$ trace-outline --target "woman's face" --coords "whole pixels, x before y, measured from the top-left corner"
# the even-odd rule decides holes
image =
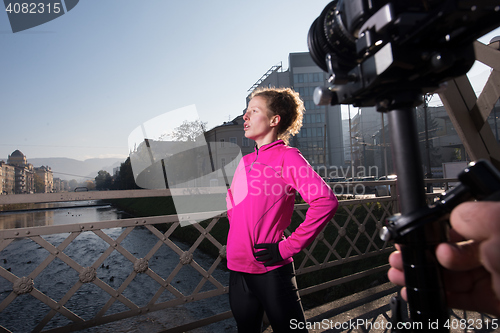
[[[250,139],[255,140],[258,146],[272,142],[277,139],[275,137],[274,139],[276,126],[279,120],[279,116],[274,116],[269,119],[269,112],[267,106],[267,102],[265,98],[259,96],[255,96],[250,101],[246,112],[243,117],[245,122],[244,125],[245,136]]]

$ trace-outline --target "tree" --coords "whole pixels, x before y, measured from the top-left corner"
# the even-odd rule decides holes
[[[69,190],[72,191],[77,187],[79,186],[78,181],[74,179],[73,179],[69,181]]]
[[[112,188],[113,184],[113,179],[111,175],[106,171],[104,170],[100,170],[95,178],[95,188],[98,190],[108,190]]]
[[[132,169],[130,157],[128,157],[125,162],[121,163],[120,169],[114,183],[114,189],[124,190],[131,189],[137,189],[139,188],[136,184]]]
[[[91,180],[86,180],[85,183],[84,182],[86,188],[90,191],[90,190],[94,190],[96,188],[95,183]]]
[[[196,141],[197,138],[204,133],[205,133],[207,122],[203,122],[199,120],[189,121],[185,120],[179,127],[175,127],[171,134],[163,136],[161,138],[166,136],[170,137],[175,141],[189,141],[191,142]]]

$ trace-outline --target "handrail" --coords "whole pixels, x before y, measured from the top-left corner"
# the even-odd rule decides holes
[[[192,222],[207,220],[203,225],[196,223],[191,225],[197,233],[196,241],[183,250],[171,238],[174,231],[181,228],[178,215],[170,215],[123,219],[119,220],[0,230],[0,254],[16,240],[33,241],[48,257],[26,276],[15,275],[0,263],[0,282],[7,281],[12,284],[12,292],[0,302],[0,313],[7,311],[14,300],[21,295],[28,294],[42,302],[50,309],[34,331],[47,332],[65,332],[91,327],[158,310],[219,296],[228,292],[227,282],[220,281],[214,274],[225,258],[225,246],[211,235],[212,228],[225,216],[225,212],[218,211],[189,214]],[[392,247],[378,238],[378,231],[382,226],[382,221],[397,209],[396,196],[340,201],[338,213],[308,248],[295,258],[296,272],[298,276],[353,262],[358,262],[393,251]],[[73,201],[149,197],[163,197],[173,194],[168,190],[125,190],[121,191],[98,191],[0,196],[0,204]],[[69,271],[76,273],[76,280],[59,282],[68,285],[66,293],[60,300],[53,299],[45,292],[37,288],[37,279],[56,259],[63,262]],[[82,315],[69,308],[66,303],[82,288],[88,284],[93,285],[109,297],[100,311],[92,319],[84,319]],[[119,287],[114,287],[100,278],[97,273],[113,252],[122,257],[123,265],[132,267],[128,277],[122,277],[123,282]],[[90,265],[85,266],[66,253],[74,241],[83,235],[97,239],[106,246],[98,253],[88,258]],[[145,305],[140,305],[135,299],[126,296],[127,288],[131,287],[132,280],[145,275],[157,285],[154,295]],[[312,286],[303,287],[299,294],[304,295],[389,269],[386,264]],[[128,250],[123,241],[141,228],[147,230],[153,237],[146,245],[149,252],[142,257]],[[159,272],[151,265],[161,249],[167,250],[178,257],[178,262],[168,274]],[[200,279],[190,292],[179,289],[174,282],[184,267],[189,267]],[[196,258],[201,243],[207,241],[218,249],[219,255],[211,260],[210,267],[200,265]],[[177,327],[198,327],[227,318],[229,314],[224,312]],[[296,204],[294,210],[295,219],[304,220],[308,204]],[[71,322],[60,327],[50,327],[51,321],[57,313]],[[64,235],[65,239],[58,245],[53,245],[44,238],[55,234]],[[125,305],[125,311],[107,314],[114,303]],[[111,228],[120,228],[120,235],[114,239],[105,232]],[[170,294],[170,299],[159,302],[159,297],[165,292]],[[166,230],[159,231],[157,224],[166,225]],[[209,190],[222,194],[223,189],[213,188]],[[338,248],[343,242],[345,249]],[[211,287],[207,292],[206,285]]]
[[[43,193],[31,194],[0,195],[0,205],[15,204],[38,203],[66,202],[75,201],[100,200],[130,198],[159,197],[168,197],[173,195],[177,196],[190,195],[192,194],[181,188],[177,189],[163,189],[149,190],[145,189],[131,190],[92,191],[78,192]],[[224,187],[209,187],[207,188],[200,188],[196,190],[199,192],[204,191],[198,194],[217,194],[226,193],[227,189]]]

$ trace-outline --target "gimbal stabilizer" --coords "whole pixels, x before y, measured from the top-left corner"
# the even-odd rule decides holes
[[[422,1],[336,0],[329,3],[312,25],[308,37],[309,50],[313,59],[322,69],[330,74],[331,87],[316,88],[314,98],[316,105],[352,104],[356,106],[377,106],[378,111],[387,112],[391,134],[392,154],[396,170],[401,217],[392,219],[382,235],[387,239],[394,239],[401,245],[410,312],[410,319],[415,322],[421,322],[424,328],[430,323],[438,323],[439,331],[449,331],[444,326],[449,316],[440,267],[435,256],[435,245],[448,240],[447,209],[451,206],[442,202],[432,209],[427,205],[414,116],[414,107],[422,103],[423,95],[437,90],[448,80],[466,74],[475,60],[473,41],[500,25],[500,6],[497,0],[432,0]],[[497,180],[489,184],[499,185],[496,171],[480,162],[469,175],[491,174]],[[467,176],[463,181],[475,198],[498,191],[500,186],[483,192],[466,182]],[[445,199],[445,203],[454,203],[464,199],[463,190],[458,190]]]
[[[445,332],[449,330],[445,326],[449,316],[441,278],[440,267],[434,255],[436,245],[446,240],[447,230],[447,221],[452,210],[461,203],[472,199],[483,200],[500,200],[500,173],[487,159],[472,163],[459,174],[460,185],[441,195],[440,200],[429,206],[424,206],[409,213],[396,214],[387,220],[387,225],[380,231],[380,237],[386,241],[394,241],[400,244],[403,258],[408,298],[412,321],[420,322],[423,328],[429,328],[431,324],[439,324],[432,328]],[[403,316],[399,300],[393,299],[392,303],[393,321],[402,320]],[[399,327],[394,322],[392,328]],[[393,328],[393,332],[400,331]]]

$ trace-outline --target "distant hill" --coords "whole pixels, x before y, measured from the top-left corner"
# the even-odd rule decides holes
[[[90,178],[94,179],[97,175],[98,171],[104,170],[113,175],[113,169],[120,166],[126,159],[110,158],[94,158],[83,161],[67,158],[32,158],[27,161],[36,167],[47,166],[51,168],[55,178],[59,178],[65,180],[75,179],[79,181]]]

